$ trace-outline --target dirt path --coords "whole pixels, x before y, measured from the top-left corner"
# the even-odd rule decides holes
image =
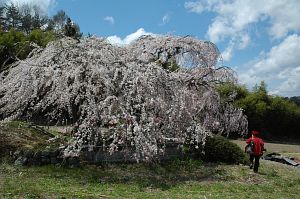
[[[266,150],[267,148],[267,153],[271,153],[274,152],[279,153],[283,155],[300,158],[300,145],[294,144],[286,144],[272,143],[266,142],[265,145]],[[245,141],[241,140],[231,140],[232,142],[237,144],[238,145],[244,150],[245,145],[246,145]]]

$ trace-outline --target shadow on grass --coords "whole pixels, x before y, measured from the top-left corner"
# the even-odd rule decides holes
[[[218,164],[214,163],[203,163],[202,161],[189,159],[190,160],[184,160],[177,159],[159,164],[148,164],[144,163],[136,164],[104,164],[96,166],[85,166],[78,172],[83,172],[87,169],[93,173],[89,177],[90,181],[95,183],[112,184],[128,184],[137,185],[140,189],[149,188],[167,190],[174,186],[190,181],[210,181],[225,180],[223,175],[227,172],[223,169],[218,167]]]
[[[142,191],[149,188],[152,189],[168,190],[174,186],[182,184],[189,181],[209,181],[226,180],[224,176],[226,172],[224,167],[218,167],[218,164],[212,163],[203,163],[202,161],[189,159],[190,160],[182,160],[177,159],[159,164],[148,164],[144,163],[136,164],[115,164],[89,165],[84,165],[80,168],[67,168],[60,166],[42,166],[18,167],[6,164],[1,166],[0,172],[11,177],[20,175],[21,172],[24,177],[23,179],[32,182],[39,182],[50,181],[56,184],[56,183],[65,182],[72,186],[72,182],[76,187],[78,184],[87,185],[109,185],[129,184],[137,187]],[[31,176],[33,172],[35,175]]]

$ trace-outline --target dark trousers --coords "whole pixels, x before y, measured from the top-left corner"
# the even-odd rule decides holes
[[[250,155],[250,162],[251,166],[249,167],[253,166],[253,168],[254,172],[258,172],[259,162],[260,156],[252,155]],[[254,166],[253,163],[253,159],[254,161]]]

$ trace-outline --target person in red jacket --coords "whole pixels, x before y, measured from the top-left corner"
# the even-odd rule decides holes
[[[252,137],[246,140],[246,143],[249,144],[254,144],[253,149],[251,153],[249,153],[250,159],[250,169],[253,169],[256,174],[258,172],[259,162],[260,157],[263,155],[263,151],[265,151],[264,147],[264,143],[262,139],[258,137],[259,133],[258,131],[254,131],[253,129],[252,133]],[[254,161],[254,168],[253,166],[253,159]]]

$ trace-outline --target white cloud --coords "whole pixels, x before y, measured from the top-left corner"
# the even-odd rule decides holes
[[[186,2],[185,4],[185,8],[189,10],[190,12],[201,13],[205,10],[206,10],[205,6],[201,4],[203,3],[201,2]]]
[[[300,66],[296,68],[291,70],[290,72],[292,75],[286,80],[276,89],[271,92],[274,94],[280,94],[284,93],[287,96],[299,96],[300,94]]]
[[[298,19],[300,18],[300,1],[296,0],[280,0],[282,1],[274,0],[265,1],[257,0],[234,0],[228,1],[222,0],[218,1],[214,0],[204,0],[206,1],[186,2],[185,5],[186,9],[192,12],[201,13],[205,11],[212,11],[218,14],[213,23],[209,28],[208,36],[211,38],[221,39],[223,32],[217,30],[221,27],[224,28],[224,31],[227,36],[230,36],[236,32],[245,31],[245,28],[252,23],[258,22],[259,21],[270,20],[271,27],[269,32],[271,36],[278,38],[286,36],[288,33],[288,31],[296,31],[300,30],[300,23]]]
[[[246,35],[237,35],[230,40],[228,45],[224,51],[221,54],[222,57],[224,62],[230,61],[233,56],[234,52],[234,49],[243,49],[247,47],[251,40],[249,35],[245,34]]]
[[[114,18],[111,16],[107,16],[102,19],[108,22],[113,25],[115,22]]]
[[[221,55],[223,59],[223,61],[228,61],[232,58],[233,52],[234,43],[233,45],[232,41],[225,50],[225,51],[222,52]]]
[[[144,35],[148,35],[155,36],[156,34],[148,32],[147,32],[142,28],[139,29],[135,32],[126,36],[124,39],[119,38],[121,37],[115,36],[117,35],[107,37],[107,39],[111,44],[120,45],[125,45],[129,44],[133,41]]]
[[[247,34],[245,34],[241,36],[239,40],[238,47],[239,49],[243,49],[247,47],[249,44],[251,40],[250,36]]]
[[[47,14],[49,10],[49,9],[53,8],[56,4],[56,0],[5,0],[2,2],[7,3],[13,3],[18,6],[22,6],[24,4],[35,5],[39,6],[40,9],[43,14]]]
[[[299,22],[300,15],[300,1],[294,0],[286,1],[276,1],[278,6],[274,6],[270,8],[269,9],[271,20],[273,21],[271,29],[269,30],[269,34],[274,37],[277,38],[283,37],[287,35],[289,31],[295,31],[300,30],[300,20]]]
[[[272,47],[272,48],[265,58],[254,65],[255,70],[256,70],[262,73],[268,73],[272,71],[277,73],[281,71],[286,68],[294,68],[298,63],[300,66],[300,37],[296,34],[287,37],[283,42],[276,46]]]
[[[208,29],[207,34],[208,39],[213,42],[216,43],[230,39],[230,42],[235,42],[234,48],[242,49],[247,47],[251,39],[249,36],[249,27],[253,24],[257,23],[261,21],[265,21],[269,23],[268,32],[273,39],[283,38],[287,36],[289,32],[295,32],[300,30],[300,7],[300,0],[267,0],[269,1],[253,0],[201,0],[203,1],[187,2],[185,4],[185,8],[191,12],[201,13],[205,11],[210,11],[216,13],[217,15],[213,20]],[[249,37],[244,37],[243,35],[247,35]]]
[[[253,63],[252,67],[246,71],[242,72],[239,76],[242,82],[252,86],[260,81],[265,80],[267,84],[275,81],[279,84],[277,86],[271,89],[271,93],[283,95],[287,96],[300,95],[300,39],[300,35],[294,34],[285,38],[279,45],[275,46],[259,60]]]
[[[168,23],[169,22],[171,18],[169,14],[165,14],[162,19],[162,23],[159,25],[164,25]]]

